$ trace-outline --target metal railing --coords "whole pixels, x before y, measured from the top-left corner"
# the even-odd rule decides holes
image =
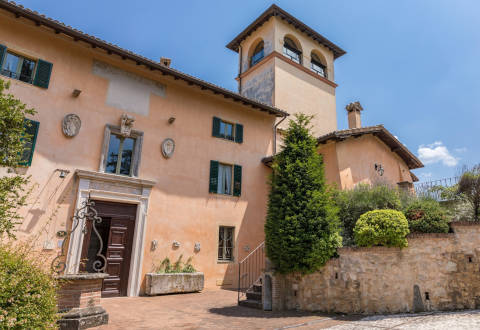
[[[446,188],[451,187],[457,184],[460,178],[461,177],[453,177],[449,178],[445,178],[426,182],[416,183],[415,186],[415,191],[417,196],[433,198],[439,201],[444,201],[445,199],[441,195],[441,190],[437,188],[445,187]]]
[[[258,280],[262,274],[265,270],[265,242],[263,242],[258,246],[242,260],[239,262],[238,266],[239,270],[238,275],[238,301],[246,297],[247,292]]]

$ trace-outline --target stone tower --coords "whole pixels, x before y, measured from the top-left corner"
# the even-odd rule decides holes
[[[316,115],[312,123],[314,134],[318,136],[337,130],[335,90],[336,86],[334,79],[334,60],[346,52],[277,6],[272,4],[265,12],[226,46],[239,54],[239,73],[237,79],[240,93],[248,97],[279,108],[293,114],[299,112]],[[287,120],[279,126],[280,131],[287,126]]]

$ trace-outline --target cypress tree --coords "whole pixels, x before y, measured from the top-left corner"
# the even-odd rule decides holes
[[[265,227],[267,256],[274,263],[276,271],[285,274],[295,272],[308,273],[316,271],[328,261],[336,252],[336,248],[341,246],[341,237],[339,233],[339,224],[336,208],[326,186],[322,156],[316,152],[317,142],[310,132],[309,124],[312,117],[299,113],[290,123],[284,141],[283,151],[276,156],[273,163],[273,171],[270,181],[271,188],[269,196],[267,217]]]

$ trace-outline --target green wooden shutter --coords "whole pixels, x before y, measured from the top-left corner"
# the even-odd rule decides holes
[[[33,84],[40,87],[47,89],[48,88],[53,64],[43,60],[38,60],[35,76]]]
[[[35,147],[40,123],[29,119],[25,119],[25,133],[29,136],[24,139],[24,151],[19,165],[26,166],[30,166],[32,162]]]
[[[238,143],[243,143],[243,125],[237,123],[235,126],[235,142]]]
[[[2,69],[3,63],[4,58],[6,53],[7,47],[3,45],[0,44],[0,70]]]
[[[214,117],[213,117],[212,134],[212,136],[216,137],[220,137],[220,124],[221,122],[220,118]]]
[[[241,195],[242,177],[242,166],[238,165],[234,165],[234,180],[233,195],[235,196],[239,196]]]
[[[219,163],[220,162],[211,160],[210,163],[210,172],[209,191],[211,193],[217,193],[218,189],[218,179],[219,167]]]

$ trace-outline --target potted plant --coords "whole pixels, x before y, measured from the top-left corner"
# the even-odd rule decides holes
[[[153,272],[146,274],[146,294],[149,295],[196,292],[203,290],[204,284],[204,274],[196,271],[196,270],[191,263],[192,259],[191,257],[185,262],[182,261],[182,256],[181,254],[177,261],[172,264],[168,257],[164,258],[158,267],[154,265]]]

